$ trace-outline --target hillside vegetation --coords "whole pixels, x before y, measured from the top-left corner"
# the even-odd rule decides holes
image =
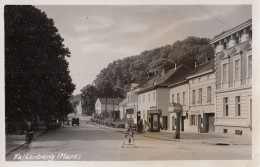
[[[92,106],[90,110],[93,110],[93,101],[98,97],[123,97],[129,88],[131,83],[140,83],[149,77],[147,71],[151,71],[159,69],[163,69],[166,71],[175,67],[175,62],[178,66],[184,64],[190,67],[190,68],[194,68],[195,61],[198,64],[202,63],[214,57],[214,52],[213,48],[209,45],[209,39],[205,38],[200,38],[191,36],[181,41],[175,41],[172,45],[168,45],[153,49],[144,51],[138,55],[129,57],[112,62],[108,66],[101,70],[94,81],[95,87],[88,85],[84,87],[81,91],[84,96],[83,99],[83,106]],[[91,99],[92,103],[89,104],[87,99]],[[86,100],[85,105],[84,100]],[[93,97],[86,97],[91,96]]]

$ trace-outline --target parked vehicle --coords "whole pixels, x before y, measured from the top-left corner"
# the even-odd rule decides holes
[[[46,120],[45,124],[46,122],[46,128],[49,129],[58,129],[61,125],[61,123],[57,116],[53,115],[48,115],[50,116],[47,116]]]
[[[75,123],[78,127],[79,125],[79,118],[72,118],[72,127]]]

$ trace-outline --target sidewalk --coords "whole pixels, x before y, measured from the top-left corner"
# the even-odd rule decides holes
[[[19,148],[25,144],[25,135],[6,135],[6,155],[10,154],[13,151]],[[34,137],[33,141],[34,140],[38,137],[46,132],[46,130],[42,129],[34,131]]]
[[[222,145],[252,145],[252,137],[250,136],[230,135],[224,134],[219,134],[203,133],[185,132],[181,132],[180,137],[180,139],[173,139],[173,135],[175,134],[168,132],[146,132],[142,134],[139,134],[145,137],[163,140],[175,141],[182,142],[201,143],[205,144]]]
[[[198,143],[206,144],[219,145],[252,145],[252,137],[250,136],[230,135],[226,134],[206,133],[183,132],[181,132],[180,137],[180,139],[173,139],[174,133],[170,132],[146,132],[142,133],[136,133],[136,135],[149,138],[152,138],[160,140],[164,140],[181,142]],[[90,122],[88,123],[107,129],[123,133],[127,130],[123,128],[115,128]]]
[[[115,128],[108,126],[103,125],[92,122],[87,122],[87,124],[89,124],[101,127],[102,128],[115,131],[123,133],[128,129],[122,128]]]

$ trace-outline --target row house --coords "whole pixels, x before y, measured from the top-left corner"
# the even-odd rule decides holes
[[[138,97],[136,93],[136,89],[138,86],[138,84],[134,83],[133,82],[130,86],[129,92],[128,90],[126,97],[127,96],[126,100],[127,100],[125,117],[127,118],[128,122],[132,122],[136,124],[137,122],[137,118],[138,102]]]
[[[175,77],[175,81],[172,81],[170,86],[169,84],[169,91],[170,91],[169,95],[168,116],[168,127],[167,131],[174,131],[176,128],[176,120],[177,116],[176,113],[174,113],[173,109],[175,104],[178,103],[182,105],[183,113],[182,111],[181,118],[181,131],[186,131],[187,127],[188,127],[187,120],[188,117],[187,117],[189,109],[189,86],[186,77],[188,73],[185,75],[183,75],[177,79]]]
[[[203,133],[214,132],[215,108],[215,85],[216,81],[215,72],[215,62],[216,61],[212,60],[201,64],[194,69],[192,71],[187,77],[188,82],[189,86],[189,103],[188,122],[188,126],[187,131],[198,132]]]
[[[175,81],[171,81],[169,98],[170,102],[168,109],[169,115],[168,120],[169,118],[169,127],[168,131],[172,131],[176,129],[176,113],[173,112],[173,109],[176,103],[177,103],[182,105],[181,124],[181,131],[204,132],[214,132],[214,112],[215,114],[214,105],[214,96],[213,92],[215,91],[215,74],[214,72],[215,68],[215,64],[213,59],[196,67],[188,73],[182,76],[177,79],[175,77]]]
[[[162,129],[166,130],[168,127],[168,117],[169,91],[169,87],[168,87],[172,82],[173,81],[181,76],[185,75],[187,73],[191,70],[190,68],[184,65],[182,65],[177,68],[172,69],[166,72],[163,69],[162,72],[157,74],[146,82],[138,87],[138,91],[137,89],[136,92],[138,95],[138,113],[139,111],[141,121],[143,125],[143,130],[146,131],[146,130],[153,131],[160,131],[160,129]]]
[[[251,19],[231,29],[223,34],[212,39],[210,43],[214,47],[215,51],[216,85],[216,105],[215,126],[215,130],[217,133],[240,134],[251,134],[252,126],[252,19]]]

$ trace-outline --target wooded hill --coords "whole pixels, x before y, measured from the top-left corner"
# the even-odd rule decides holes
[[[148,78],[147,72],[153,70],[157,69],[161,69],[168,70],[174,68],[175,62],[178,66],[184,64],[190,67],[190,68],[194,68],[195,61],[198,64],[202,63],[214,57],[214,52],[213,48],[209,44],[209,39],[205,38],[189,37],[181,41],[175,41],[172,45],[168,45],[150,50],[144,51],[138,55],[125,58],[122,60],[118,60],[111,63],[98,74],[94,82],[95,85],[103,91],[105,85],[108,85],[108,81],[113,88],[121,90],[120,93],[124,93],[128,90],[131,83],[140,83],[144,80]]]
[[[138,55],[129,57],[112,62],[108,66],[101,70],[94,81],[94,85],[86,85],[81,91],[82,102],[83,112],[89,114],[93,113],[95,110],[95,102],[98,97],[116,97],[125,98],[125,94],[129,89],[131,83],[141,83],[148,79],[148,72],[163,69],[166,71],[174,68],[176,62],[177,66],[184,64],[189,67],[193,69],[195,63],[200,64],[214,57],[214,50],[209,43],[209,39],[205,38],[200,38],[191,36],[181,41],[175,41],[172,45],[168,45],[153,49],[144,51]]]

